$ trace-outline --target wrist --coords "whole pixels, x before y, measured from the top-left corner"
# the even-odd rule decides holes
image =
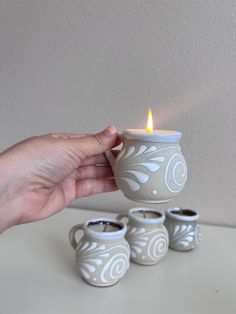
[[[0,234],[7,229],[14,225],[13,221],[10,216],[7,210],[2,206],[0,208]]]
[[[0,187],[0,233],[14,225],[16,223],[15,214],[13,210],[11,209],[7,203],[5,194],[3,191],[5,190]]]
[[[11,227],[16,224],[17,224],[18,219],[17,214],[15,209],[11,206],[14,201],[12,196],[11,196],[9,192],[9,188],[10,184],[9,185],[8,179],[5,173],[4,174],[5,165],[3,165],[2,159],[0,154],[0,156],[0,234],[5,230]]]

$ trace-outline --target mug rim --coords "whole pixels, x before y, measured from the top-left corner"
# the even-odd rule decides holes
[[[147,133],[145,129],[138,129],[140,130],[132,129],[125,129],[122,134],[122,138],[124,138],[128,140],[133,140],[149,142],[160,143],[179,143],[179,142],[182,137],[182,133],[178,131],[166,130],[166,133]]]
[[[191,222],[196,221],[199,219],[200,215],[195,211],[191,209],[179,207],[174,207],[172,208],[168,208],[166,211],[166,216],[172,218],[176,220],[183,221],[187,221]],[[192,213],[191,215],[180,215],[177,213],[173,213],[173,211],[178,212],[182,211],[180,210],[184,211],[188,211]]]
[[[157,211],[151,208],[145,207],[133,207],[135,208],[131,208],[128,212],[128,217],[132,220],[136,222],[142,223],[145,224],[159,224],[164,222],[165,218],[165,214],[159,211]],[[160,217],[154,218],[144,218],[134,215],[133,213],[139,211],[145,211],[154,213],[160,215]]]
[[[100,217],[96,218],[92,218],[87,220],[83,223],[83,230],[86,235],[96,239],[103,240],[116,240],[120,239],[125,236],[126,230],[127,232],[127,228],[126,224],[119,220],[114,218],[106,217]],[[106,221],[114,223],[121,226],[121,229],[116,231],[110,232],[102,232],[96,231],[88,227],[91,222],[95,223],[100,221]]]

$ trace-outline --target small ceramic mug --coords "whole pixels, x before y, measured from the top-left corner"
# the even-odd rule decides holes
[[[184,187],[187,177],[187,167],[185,159],[181,151],[181,147],[179,143],[182,136],[181,132],[173,131],[166,131],[166,134],[159,133],[151,134],[144,136],[136,135],[134,131],[130,130],[126,130],[122,135],[123,147],[116,158],[113,155],[109,150],[105,153],[112,166],[116,183],[119,188],[127,198],[140,202],[147,203],[163,203],[169,201],[177,195]]]
[[[168,231],[169,235],[169,247],[176,250],[181,251],[191,250],[192,249],[199,245],[200,239],[201,237],[200,228],[197,222],[199,218],[199,214],[194,211],[189,209],[175,208],[170,208],[166,210],[166,218],[165,225]]]
[[[149,208],[132,208],[126,213],[118,215],[117,219],[127,218],[128,220],[126,238],[130,246],[131,260],[136,263],[144,265],[152,265],[160,262],[162,258],[166,255],[168,248],[168,232],[163,224],[165,217],[165,215],[159,212],[152,210]]]
[[[82,276],[86,282],[95,286],[108,286],[113,285],[119,281],[125,274],[129,267],[130,251],[129,245],[125,238],[125,234],[127,230],[126,225],[118,220],[110,218],[94,218],[96,219],[91,219],[82,224],[75,225],[69,232],[69,239],[72,246],[76,251],[76,264],[79,269]],[[76,233],[80,230],[82,230],[84,234],[79,241],[76,238]]]

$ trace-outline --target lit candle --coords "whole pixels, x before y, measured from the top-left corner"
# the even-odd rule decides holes
[[[149,133],[153,133],[153,123],[152,110],[150,107],[148,110],[148,118],[146,131]]]
[[[147,125],[146,129],[126,129],[123,133],[123,137],[130,140],[137,140],[154,142],[167,143],[178,143],[182,136],[182,133],[174,130],[157,130],[153,129],[153,123],[152,110],[150,107],[148,110],[148,116]]]
[[[126,129],[121,136],[122,140],[123,146],[116,159],[110,150],[105,153],[112,166],[117,185],[127,198],[137,201],[147,203],[162,203],[170,200],[183,189],[187,178],[187,168],[185,160],[182,154],[179,142],[183,133],[172,130],[157,130],[153,129],[152,111],[149,107],[147,125],[146,129]],[[150,215],[150,213],[145,213],[145,215]]]

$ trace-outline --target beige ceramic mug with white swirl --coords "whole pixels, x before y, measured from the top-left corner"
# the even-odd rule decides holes
[[[160,212],[153,210],[149,208],[132,208],[126,213],[118,215],[117,219],[121,219],[124,218],[128,219],[126,238],[130,246],[130,250],[131,260],[136,263],[144,265],[151,265],[159,263],[164,257],[168,251],[169,239],[167,230],[163,224],[165,219],[165,215]]]
[[[170,208],[166,210],[166,218],[165,225],[168,231],[169,237],[169,247],[175,250],[182,251],[192,250],[199,245],[201,237],[200,227],[198,226],[199,214],[195,211],[190,209],[176,208]]]
[[[169,201],[179,193],[184,187],[187,177],[187,166],[179,144],[182,134],[181,132],[173,131],[164,131],[158,130],[153,134],[145,133],[144,129],[142,133],[137,133],[136,130],[125,130],[122,136],[123,146],[116,159],[111,152],[107,150],[106,155],[111,164],[114,174],[115,180],[119,188],[127,198],[140,202],[149,203],[163,203]]]
[[[129,245],[124,236],[127,230],[126,225],[118,220],[111,218],[94,218],[96,219],[91,219],[82,224],[75,225],[69,232],[69,239],[72,246],[76,251],[76,265],[79,269],[84,280],[90,284],[96,286],[111,286],[118,282],[125,274],[129,267],[130,251]],[[79,230],[83,230],[83,235],[79,242],[76,238],[76,234]]]

